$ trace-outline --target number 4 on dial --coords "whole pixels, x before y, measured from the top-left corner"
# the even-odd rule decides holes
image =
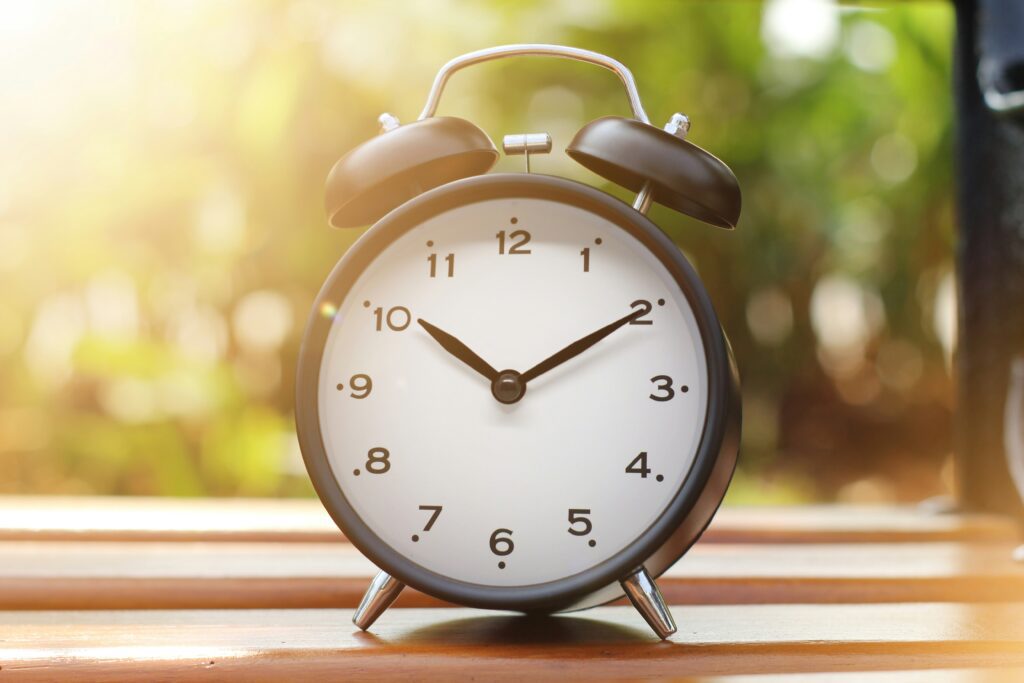
[[[645,451],[639,453],[626,467],[624,471],[630,474],[639,474],[641,478],[646,479],[652,471],[648,466],[648,453]],[[659,483],[664,480],[663,474],[657,474],[655,478]]]

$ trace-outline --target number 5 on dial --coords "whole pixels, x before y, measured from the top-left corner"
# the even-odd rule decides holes
[[[592,532],[593,526],[591,520],[586,516],[591,514],[591,509],[568,509],[568,520],[571,526],[567,529],[570,534],[577,536],[584,536]],[[576,524],[582,524],[582,528],[576,528]]]

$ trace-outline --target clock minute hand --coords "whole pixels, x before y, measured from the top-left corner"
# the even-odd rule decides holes
[[[570,344],[523,373],[520,378],[522,382],[526,383],[547,372],[561,364],[580,354],[618,329],[644,314],[642,310],[633,312]]]
[[[490,365],[457,338],[426,321],[418,317],[417,323],[435,340],[447,351],[458,359],[483,376],[489,381],[493,382],[499,373]]]

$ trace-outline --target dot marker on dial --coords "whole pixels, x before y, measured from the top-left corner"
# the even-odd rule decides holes
[[[371,304],[372,303],[368,300],[364,300],[363,305],[365,307],[369,308]]]
[[[511,223],[513,224],[517,224],[518,222],[518,218],[516,217],[512,217],[511,219]]]
[[[428,240],[426,243],[427,248],[428,247],[432,247],[434,246],[434,242],[432,240]]]
[[[682,393],[686,393],[689,391],[689,387],[687,385],[683,385],[679,388]]]
[[[498,563],[498,568],[500,569],[504,569],[506,566],[505,562],[502,561]]]
[[[659,299],[658,298],[657,303],[660,306],[664,306],[665,304],[665,300],[663,299]]]
[[[359,469],[355,469],[354,468],[353,473],[355,476],[360,476],[361,473]]]
[[[336,388],[338,391],[342,391],[344,389],[344,385],[342,383],[338,383],[336,386]]]
[[[415,534],[413,536],[412,534],[411,540],[414,542],[418,542],[419,540],[419,536]]]
[[[593,242],[597,245],[601,245],[603,241],[601,238],[596,238]]]
[[[664,476],[660,474],[659,473],[656,477],[656,479],[658,482],[662,482],[664,480]]]
[[[596,541],[594,540],[590,540],[588,543],[589,546],[593,548],[594,547],[596,546]]]

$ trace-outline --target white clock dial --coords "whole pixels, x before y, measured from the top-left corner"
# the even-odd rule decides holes
[[[708,365],[697,322],[684,293],[661,261],[628,232],[596,213],[565,203],[535,198],[499,198],[463,205],[433,216],[396,239],[365,268],[336,309],[320,367],[318,404],[321,433],[330,466],[352,508],[384,543],[420,566],[451,579],[488,586],[527,586],[569,577],[607,560],[641,536],[662,514],[690,472],[702,436],[708,404]],[[443,348],[417,321],[421,319],[459,339],[495,369],[524,372],[567,345],[635,311],[650,310],[566,362],[529,381],[523,399],[507,405],[496,400],[487,379]]]

